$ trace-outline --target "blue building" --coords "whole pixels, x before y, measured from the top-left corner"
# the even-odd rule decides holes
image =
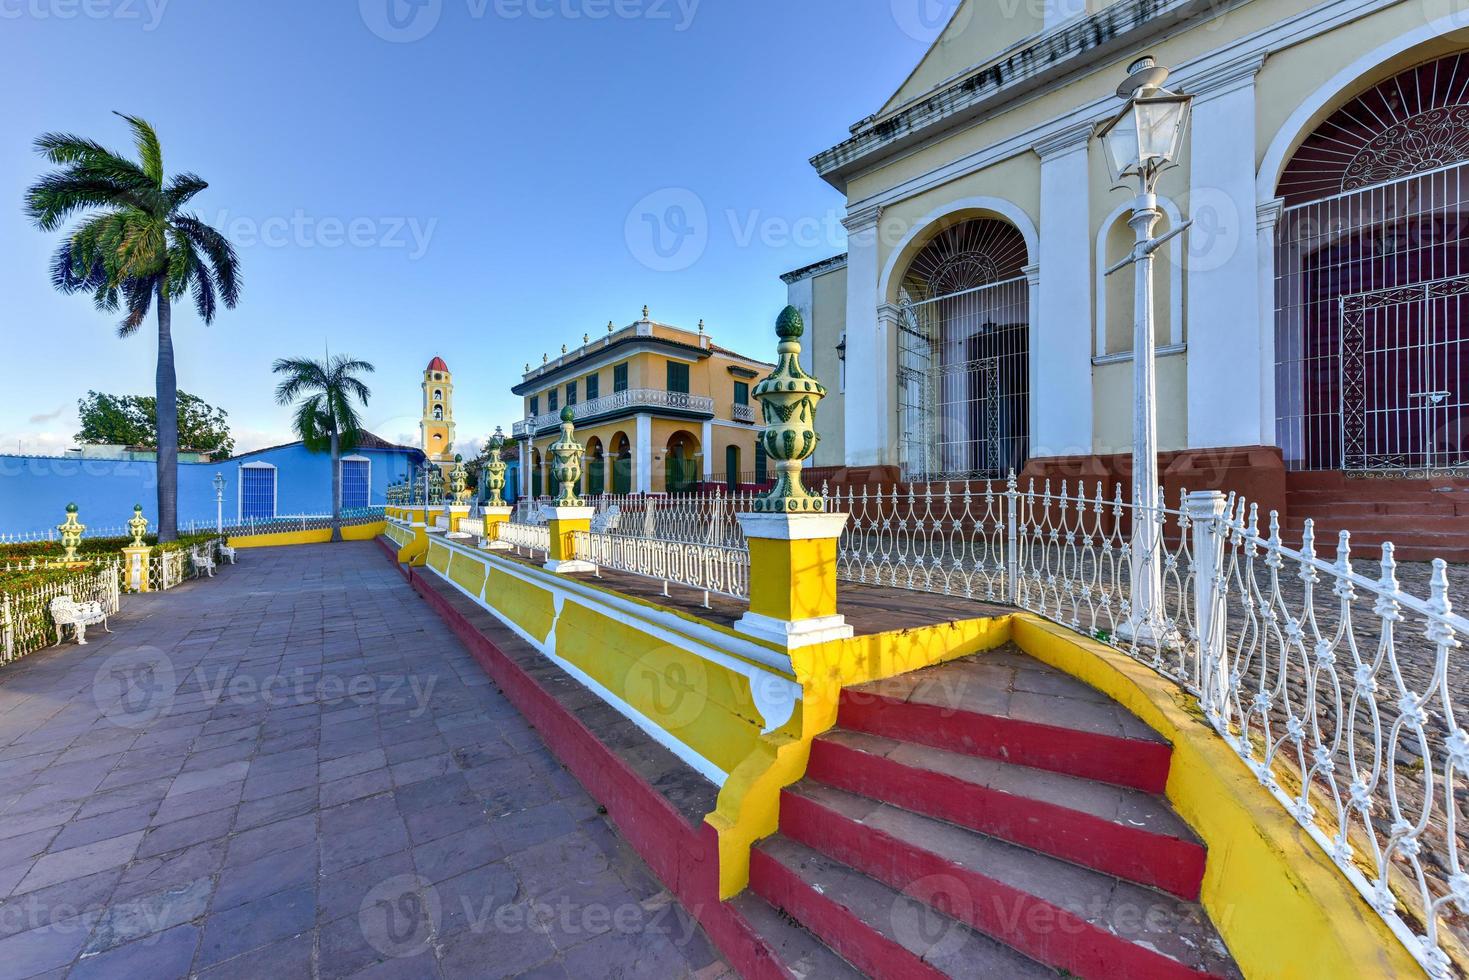
[[[0,534],[48,532],[63,520],[66,503],[75,502],[90,533],[120,533],[135,504],[142,504],[149,521],[157,520],[155,460],[134,458],[52,457],[0,455]],[[299,441],[239,455],[224,461],[179,463],[179,527],[215,525],[217,504],[213,481],[217,473],[225,479],[222,512],[226,525],[284,517],[329,515],[331,510],[331,471],[329,454],[309,452]],[[361,444],[343,456],[343,507],[349,509],[385,505],[387,487],[406,478],[426,458],[421,449],[393,444],[366,432]]]

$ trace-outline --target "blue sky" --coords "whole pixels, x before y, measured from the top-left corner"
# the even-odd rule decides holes
[[[124,342],[84,297],[59,295],[48,286],[47,263],[58,238],[31,229],[20,210],[24,189],[43,168],[30,143],[43,130],[75,131],[130,150],[117,110],[142,115],[160,131],[168,170],[196,170],[212,184],[196,201],[200,214],[236,240],[246,282],[241,305],[206,328],[189,309],[175,316],[180,385],[229,411],[242,450],[288,438],[288,412],[274,405],[269,364],[277,356],[348,352],[377,364],[367,423],[384,438],[416,437],[419,372],[435,353],[455,372],[459,442],[465,447],[519,412],[510,390],[525,362],[636,317],[645,302],[658,320],[692,326],[702,317],[718,342],[756,354],[769,353],[772,320],[785,300],[779,273],[843,250],[842,200],[806,162],[880,105],[917,62],[954,0],[198,0],[0,0],[0,78],[10,94],[1,144],[0,316],[11,364],[38,368],[8,372],[0,421],[0,451],[54,452],[71,443],[77,398],[87,390],[151,393],[156,342],[151,328]]]

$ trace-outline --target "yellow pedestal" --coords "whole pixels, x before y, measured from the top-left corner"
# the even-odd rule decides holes
[[[409,526],[414,538],[400,548],[397,555],[397,562],[416,567],[421,567],[425,565],[427,556],[428,544],[427,526],[419,519]]]
[[[510,546],[499,540],[501,526],[508,522],[513,513],[513,508],[508,507],[487,507],[483,509],[483,520],[484,526],[483,547],[493,550],[508,550]]]
[[[751,595],[749,612],[734,626],[738,631],[788,649],[853,636],[853,630],[837,612],[837,541],[848,518],[846,514],[747,514],[737,515],[749,547]]]
[[[127,591],[134,592],[149,592],[149,562],[151,549],[147,546],[135,547],[130,546],[122,549],[124,560],[124,579]]]
[[[588,562],[576,560],[573,536],[578,532],[588,532],[595,509],[588,507],[546,507],[550,537],[548,562],[544,566],[554,573],[595,572],[597,567]]]
[[[468,516],[471,510],[471,506],[467,505],[450,505],[447,509],[449,520],[449,533],[453,534],[459,532],[459,525],[461,520]]]

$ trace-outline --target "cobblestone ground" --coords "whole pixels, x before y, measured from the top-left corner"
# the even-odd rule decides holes
[[[705,937],[597,812],[596,806],[449,632],[369,542],[242,552],[240,565],[165,594],[128,598],[110,636],[94,630],[90,645],[46,650],[0,670],[0,975],[7,977],[237,977],[721,977],[729,973]]]

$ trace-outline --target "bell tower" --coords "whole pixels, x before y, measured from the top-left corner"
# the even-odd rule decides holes
[[[423,373],[423,410],[420,424],[422,449],[430,461],[445,467],[452,465],[455,428],[452,403],[453,391],[452,376],[443,358],[435,356]]]

